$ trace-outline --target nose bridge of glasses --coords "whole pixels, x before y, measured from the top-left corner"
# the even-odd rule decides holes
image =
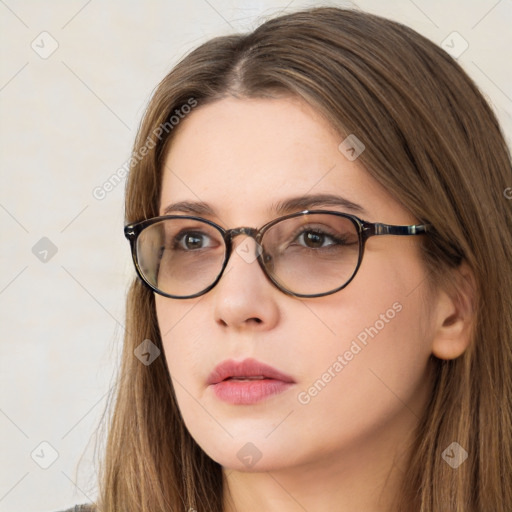
[[[244,246],[244,239],[239,245],[236,251],[247,263],[253,262],[255,258],[259,257],[262,251],[262,247],[260,245],[261,237],[261,233],[258,229],[247,227],[241,227],[229,230],[226,233],[232,251],[234,247],[233,239],[240,235],[245,235],[254,240],[255,249],[251,250],[246,244]]]
[[[240,235],[245,235],[253,238],[256,242],[258,234],[258,230],[254,228],[246,227],[241,227],[233,229],[227,231],[227,234],[231,241],[236,237]]]

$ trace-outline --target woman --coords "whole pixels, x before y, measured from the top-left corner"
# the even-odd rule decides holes
[[[475,85],[452,58],[428,40],[398,23],[352,10],[317,8],[272,19],[249,34],[214,38],[188,55],[162,81],[153,96],[136,139],[126,197],[126,230],[139,276],[129,292],[124,354],[102,475],[98,511],[268,511],[512,511],[511,393],[512,331],[511,299],[512,221],[510,203],[503,192],[512,184],[510,155],[495,117]]]

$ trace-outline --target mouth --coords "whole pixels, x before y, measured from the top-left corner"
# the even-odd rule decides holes
[[[242,376],[240,377],[230,377],[223,380],[236,380],[241,381],[258,380],[262,380],[267,378],[263,376],[256,376],[248,377]]]
[[[209,376],[207,382],[217,398],[225,402],[236,405],[252,405],[272,396],[283,392],[295,383],[293,378],[270,366],[253,359],[246,359],[240,362],[228,360],[216,366]]]

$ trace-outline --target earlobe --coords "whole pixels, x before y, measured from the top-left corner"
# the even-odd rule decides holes
[[[449,284],[438,291],[435,307],[434,322],[434,335],[432,345],[432,354],[441,359],[454,359],[463,354],[471,342],[476,311],[476,283],[472,271],[466,263],[462,263],[452,274]]]

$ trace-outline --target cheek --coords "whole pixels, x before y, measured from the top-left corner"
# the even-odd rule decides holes
[[[191,301],[179,301],[157,296],[155,300],[157,317],[166,360],[179,409],[188,430],[197,438],[202,438],[205,434],[203,426],[208,423],[208,417],[205,418],[204,410],[198,406],[201,395],[203,391],[204,373],[201,369],[207,364],[211,353],[205,347],[204,327],[200,321],[190,321],[194,314],[193,309],[196,303]],[[210,366],[214,366],[212,361]]]
[[[208,352],[204,350],[204,329],[201,322],[191,322],[190,320],[193,315],[193,309],[196,303],[191,301],[181,301],[160,297],[155,298],[157,318],[165,355],[170,373],[178,396],[180,384],[188,389],[192,387],[198,380],[197,375],[200,367],[204,365]]]
[[[338,425],[342,423],[348,432],[360,432],[379,425],[391,416],[405,412],[411,416],[411,420],[420,415],[428,392],[429,358],[431,353],[425,292],[426,286],[424,271],[418,261],[397,256],[394,260],[368,258],[355,279],[345,290],[325,301],[309,305],[315,314],[332,331],[334,342],[327,344],[320,339],[315,349],[315,358],[310,360],[308,374],[305,380],[309,383],[298,398],[311,415],[311,424],[322,411],[330,410],[324,418],[327,428],[339,432]],[[308,358],[308,347],[304,346],[301,358]]]
[[[204,397],[207,374],[222,358],[222,350],[212,337],[212,313],[202,304],[196,304],[201,300],[179,301],[156,297],[156,310],[164,351],[179,410],[185,426],[191,435],[212,459],[220,463],[237,461],[237,452],[241,446],[232,446],[234,429]]]

